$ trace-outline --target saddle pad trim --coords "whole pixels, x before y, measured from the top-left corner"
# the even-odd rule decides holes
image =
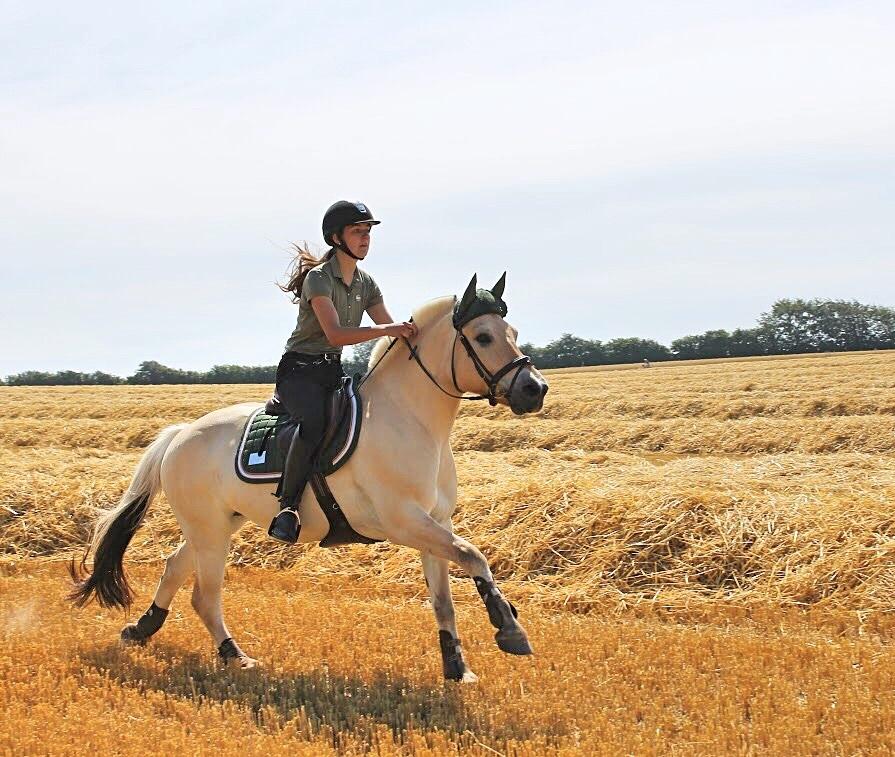
[[[275,483],[280,480],[281,472],[254,473],[245,469],[242,463],[243,452],[253,425],[254,420],[259,414],[264,412],[264,406],[261,406],[250,415],[246,423],[241,440],[236,452],[235,462],[236,474],[243,481],[249,483]]]
[[[349,386],[349,406],[350,424],[343,447],[333,458],[331,463],[321,472],[325,475],[330,475],[339,469],[351,456],[358,442],[362,413],[362,407],[359,394],[355,391],[353,381]]]

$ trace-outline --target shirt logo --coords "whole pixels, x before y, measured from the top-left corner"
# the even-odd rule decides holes
[[[355,206],[359,211],[363,213],[367,213],[368,212],[366,206],[362,203],[359,202],[355,204]]]
[[[360,294],[356,294],[355,297],[356,300],[359,301],[361,300],[361,298]]]

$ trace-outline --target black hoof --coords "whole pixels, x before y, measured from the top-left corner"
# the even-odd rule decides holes
[[[282,509],[273,520],[268,530],[268,535],[279,541],[291,544],[296,543],[298,536],[300,526],[298,514],[295,510],[287,509]]]
[[[506,653],[517,655],[532,655],[533,651],[525,632],[520,629],[511,631],[498,631],[495,635],[496,642],[500,650]]]
[[[147,639],[139,630],[136,624],[129,624],[123,628],[120,634],[121,642],[126,645],[137,645],[142,646],[146,644]]]

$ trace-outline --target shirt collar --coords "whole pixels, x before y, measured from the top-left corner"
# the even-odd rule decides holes
[[[344,281],[342,274],[340,265],[337,258],[337,254],[333,254],[333,255],[326,263],[330,268],[331,273],[336,277]]]

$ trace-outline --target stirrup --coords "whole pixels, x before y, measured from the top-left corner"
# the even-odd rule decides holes
[[[268,535],[273,538],[280,541],[291,544],[296,543],[300,529],[301,524],[298,512],[296,509],[285,507],[274,517],[268,530]],[[294,522],[287,519],[283,515],[290,515],[294,517]]]

